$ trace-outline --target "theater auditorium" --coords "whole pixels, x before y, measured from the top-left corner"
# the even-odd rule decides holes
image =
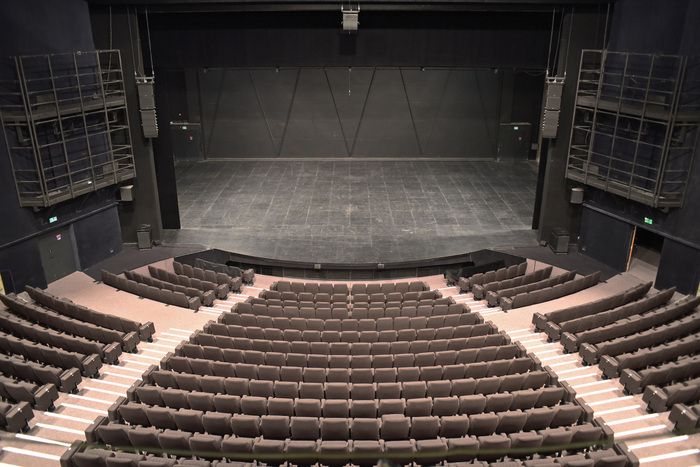
[[[3,0],[0,11],[0,466],[63,467],[631,467],[700,466],[700,1],[679,0]]]

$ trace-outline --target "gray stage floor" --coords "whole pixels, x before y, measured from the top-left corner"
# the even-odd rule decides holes
[[[281,259],[327,262],[384,262],[409,260],[462,253],[483,248],[536,246],[535,233],[530,229],[536,182],[536,166],[529,162],[403,161],[287,161],[212,161],[177,164],[176,171],[182,230],[166,230],[164,242],[199,244],[252,255]]]

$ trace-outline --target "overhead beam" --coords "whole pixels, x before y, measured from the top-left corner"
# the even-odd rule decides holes
[[[100,5],[148,7],[150,13],[162,13],[223,12],[230,11],[316,11],[337,10],[340,4],[338,0],[87,0],[91,4]],[[361,0],[363,10],[404,11],[492,11],[501,12],[514,11],[524,12],[550,11],[554,8],[575,5],[587,6],[612,3],[616,0],[482,0],[478,1],[470,0]]]

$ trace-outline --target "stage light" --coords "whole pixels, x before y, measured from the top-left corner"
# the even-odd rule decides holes
[[[359,5],[355,8],[348,6],[347,8],[341,5],[342,21],[343,31],[353,32],[357,32],[359,24],[358,18],[360,9]]]

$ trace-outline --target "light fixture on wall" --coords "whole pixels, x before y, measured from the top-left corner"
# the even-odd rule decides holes
[[[358,19],[360,8],[358,4],[356,8],[350,6],[344,7],[346,6],[341,5],[342,22],[343,30],[350,33],[358,31],[359,23]]]

